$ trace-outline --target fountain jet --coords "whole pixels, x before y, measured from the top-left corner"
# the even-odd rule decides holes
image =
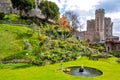
[[[79,72],[84,72],[84,68],[83,65],[82,65],[79,70]]]

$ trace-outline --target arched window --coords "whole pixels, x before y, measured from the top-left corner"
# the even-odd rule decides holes
[[[110,48],[108,45],[108,50],[109,52]]]

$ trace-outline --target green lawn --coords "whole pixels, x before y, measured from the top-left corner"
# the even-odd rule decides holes
[[[10,64],[4,65],[1,64],[0,75],[0,80],[120,80],[120,64],[116,62],[116,58],[102,59],[101,59],[97,61],[89,60],[85,57],[81,58],[81,59],[74,61],[62,63],[64,68],[66,67],[73,66],[78,66],[82,65],[90,67],[96,68],[102,71],[103,71],[103,75],[101,76],[96,77],[92,78],[87,78],[75,76],[70,75],[66,74],[60,70],[59,71],[60,65],[60,63],[55,64],[51,65],[43,66],[42,67],[38,66],[34,66],[23,64],[25,65],[21,64],[17,64],[11,65]],[[9,68],[7,67],[5,66],[9,66]]]
[[[31,29],[24,26],[19,26],[7,24],[0,24],[0,59],[2,59],[6,57],[7,56],[12,55],[10,54],[15,54],[23,50],[24,45],[23,40],[26,39],[26,34],[30,34],[28,33]]]

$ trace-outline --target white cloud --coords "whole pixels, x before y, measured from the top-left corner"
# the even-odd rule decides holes
[[[120,12],[115,12],[111,13],[108,13],[107,12],[106,17],[111,17],[111,19],[120,19]]]
[[[82,10],[89,11],[89,10],[94,8],[94,6],[99,4],[100,0],[50,0],[48,1],[52,1],[56,3],[59,7],[61,10],[64,6],[65,4],[66,6],[65,10],[77,9]]]
[[[97,5],[100,0],[81,0],[83,1],[79,0],[69,0],[69,2],[68,0],[66,4],[67,6],[66,10],[68,10],[72,8],[73,7],[77,8],[77,9],[81,10],[90,11],[88,10],[93,9],[94,5]]]

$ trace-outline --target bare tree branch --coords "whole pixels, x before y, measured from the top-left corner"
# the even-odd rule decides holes
[[[66,16],[71,23],[71,28],[76,28],[80,30],[80,32],[83,27],[83,25],[80,20],[80,15],[75,11],[66,11],[64,15]]]

